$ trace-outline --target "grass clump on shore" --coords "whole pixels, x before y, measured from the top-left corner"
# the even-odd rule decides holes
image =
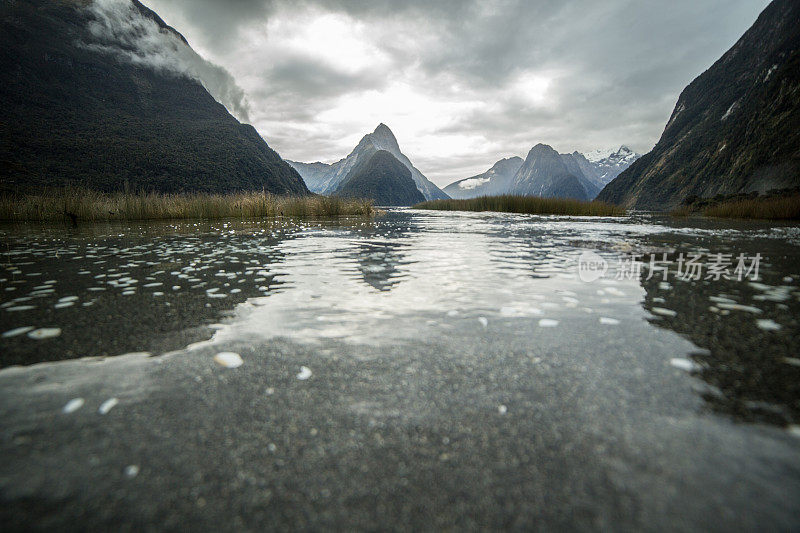
[[[800,219],[800,195],[783,197],[753,198],[733,200],[706,207],[702,212],[706,217],[779,220]]]
[[[469,199],[455,199],[426,201],[412,207],[416,209],[424,209],[454,211],[482,211],[504,212],[524,214],[550,215],[591,216],[623,216],[626,211],[622,208],[608,203],[595,201],[589,202],[571,199],[535,197],[531,196],[501,195],[499,196],[487,196]]]
[[[247,192],[223,194],[193,193],[166,194],[162,193],[106,193],[77,189],[59,189],[36,193],[4,192],[0,194],[0,221],[28,221],[49,222],[62,221],[81,222],[183,219],[268,218],[283,216],[297,217],[373,216],[375,210],[370,200],[327,197],[323,196],[278,196],[263,192]]]

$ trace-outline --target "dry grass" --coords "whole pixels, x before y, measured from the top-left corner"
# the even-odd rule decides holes
[[[686,217],[690,216],[693,212],[692,207],[688,205],[683,205],[670,211],[670,215],[674,217]]]
[[[710,206],[703,210],[704,215],[710,217],[777,220],[786,219],[800,219],[800,195],[793,196],[743,199],[725,202]]]
[[[455,211],[484,211],[505,212],[525,214],[551,215],[590,216],[622,216],[626,213],[623,208],[607,203],[594,201],[590,202],[569,199],[508,195],[490,196],[459,200],[436,200],[424,202],[413,206],[417,209],[425,209]]]
[[[32,194],[23,194],[8,192],[0,194],[0,221],[116,221],[182,219],[212,219],[235,218],[244,219],[267,218],[282,216],[304,218],[350,216],[371,216],[376,213],[370,200],[316,196],[276,196],[268,193],[258,192],[219,194],[102,193],[93,191],[72,189],[60,189]]]

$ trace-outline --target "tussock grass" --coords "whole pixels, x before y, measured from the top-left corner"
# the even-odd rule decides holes
[[[529,196],[501,195],[499,196],[487,196],[470,199],[456,199],[428,201],[412,206],[416,209],[424,209],[454,211],[484,211],[505,212],[525,214],[551,215],[592,216],[621,216],[625,214],[624,208],[603,202],[589,202],[570,199],[552,198],[544,198]]]
[[[302,218],[350,216],[372,216],[376,212],[370,200],[327,197],[321,196],[278,196],[262,192],[250,192],[223,194],[189,193],[181,194],[143,193],[107,193],[78,189],[59,189],[29,194],[10,192],[0,193],[0,221],[37,221],[41,222],[66,221],[78,222],[152,220],[178,219],[269,218],[281,216]]]
[[[800,219],[800,195],[793,196],[758,198],[741,199],[719,203],[705,208],[702,214],[708,217],[779,220],[784,219]]]
[[[694,211],[691,206],[687,205],[683,205],[670,211],[669,214],[674,217],[687,217],[691,215]]]

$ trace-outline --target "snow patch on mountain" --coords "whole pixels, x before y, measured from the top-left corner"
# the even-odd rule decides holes
[[[491,181],[491,178],[487,177],[488,178],[473,178],[464,180],[458,183],[458,188],[465,190],[470,190],[474,189],[479,186],[483,185]]]

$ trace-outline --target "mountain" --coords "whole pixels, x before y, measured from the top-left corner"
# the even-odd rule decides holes
[[[584,154],[578,153],[577,151],[572,154],[576,159],[586,177],[601,189],[608,183],[615,178],[641,156],[623,144],[619,149],[605,150],[596,150],[592,152]]]
[[[705,197],[795,187],[800,183],[800,23],[800,3],[796,0],[775,0],[767,6],[750,29],[719,60],[687,86],[681,94],[661,138],[652,151],[639,159],[604,188],[598,198],[636,209],[670,209],[691,196]]]
[[[512,194],[529,196],[571,198],[582,200],[587,200],[592,197],[591,184],[583,175],[577,175],[570,171],[562,156],[551,147],[540,143],[533,147],[529,152],[523,164],[514,176],[508,193]]]
[[[390,206],[413,205],[424,201],[425,197],[418,189],[412,177],[411,171],[392,154],[385,150],[379,150],[355,166],[334,193],[335,196],[372,199],[378,206]]]
[[[596,185],[594,181],[590,180],[582,168],[581,156],[572,154],[559,154],[560,157],[566,168],[569,173],[577,177],[586,191],[586,195],[589,200],[594,199],[600,191],[601,187]]]
[[[288,161],[302,176],[310,190],[317,193],[329,195],[334,193],[355,166],[360,162],[370,158],[374,153],[380,150],[388,151],[398,160],[407,167],[416,186],[427,200],[436,199],[447,199],[447,195],[425,177],[400,150],[397,140],[392,132],[385,124],[381,123],[372,133],[365,135],[351,153],[345,158],[333,164],[315,163],[310,164]]]
[[[590,200],[596,197],[602,188],[640,156],[625,146],[621,146],[618,150],[597,150],[588,154],[583,154],[576,151],[570,154],[558,154],[563,167],[554,159],[548,170],[536,173],[540,180],[545,176],[555,177],[560,174],[570,174],[576,177],[585,191],[585,195],[576,194]],[[487,171],[481,174],[453,182],[443,189],[451,198],[469,198],[507,194],[528,194],[531,189],[520,184],[514,185],[514,177],[523,165],[523,160],[517,156],[500,160]],[[305,171],[309,176],[313,176],[313,167]],[[547,150],[547,155],[552,156],[552,152]],[[544,148],[548,145],[536,145]]]
[[[494,196],[508,193],[513,177],[522,165],[524,161],[519,157],[515,156],[497,161],[491,168],[484,173],[457,181],[448,185],[442,190],[453,199],[463,199],[484,196]]]
[[[299,174],[280,158],[250,125],[241,124],[209,91],[226,100],[229,106],[246,116],[244,95],[226,71],[203,60],[177,31],[165,24],[158,15],[135,0],[75,1],[17,0],[0,2],[0,187],[77,185],[108,191],[126,188],[171,192],[196,191],[266,190],[275,193],[309,194]]]

